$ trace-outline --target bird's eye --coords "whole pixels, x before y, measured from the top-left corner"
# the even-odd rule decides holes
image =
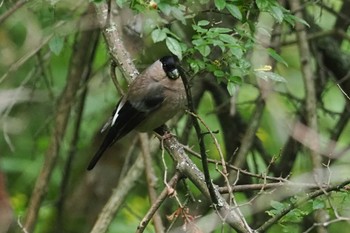
[[[167,72],[167,75],[169,78],[174,80],[179,78],[180,77],[178,69],[174,68],[176,69],[174,69],[171,71]]]

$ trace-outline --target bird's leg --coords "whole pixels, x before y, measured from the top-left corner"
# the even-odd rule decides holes
[[[170,138],[174,136],[175,136],[175,135],[171,133],[168,127],[164,124],[159,127],[155,129],[154,128],[154,132],[155,132],[161,136],[161,140],[165,140]]]

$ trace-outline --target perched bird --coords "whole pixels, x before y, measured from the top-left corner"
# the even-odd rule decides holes
[[[101,145],[91,161],[87,169],[89,170],[93,169],[97,162],[101,157],[107,148],[134,129],[143,132],[149,132],[159,127],[179,112],[185,109],[186,97],[184,86],[178,69],[177,58],[173,56],[165,56],[153,63],[136,78],[132,82],[129,87],[128,91],[121,99],[117,105],[110,119],[103,128],[102,131],[109,129]]]

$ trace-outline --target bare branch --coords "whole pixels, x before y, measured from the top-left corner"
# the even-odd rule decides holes
[[[92,71],[92,66],[96,51],[98,43],[99,36],[97,35],[93,40],[95,44],[92,46],[92,50],[89,63],[85,64],[84,70],[87,71],[82,74],[82,79],[85,82],[82,84],[81,93],[77,101],[77,105],[75,109],[77,113],[74,119],[74,127],[73,136],[69,144],[68,156],[66,161],[64,170],[60,186],[60,195],[56,205],[57,205],[57,228],[56,226],[57,231],[65,231],[61,228],[64,226],[64,204],[68,195],[69,180],[71,176],[73,162],[75,158],[77,151],[77,145],[79,141],[80,137],[81,125],[84,111],[85,107],[85,102],[88,91],[87,90],[87,82],[91,75]]]
[[[301,65],[306,92],[306,107],[307,123],[310,128],[316,132],[317,132],[318,128],[317,124],[316,101],[315,78],[313,72],[311,61],[310,59],[311,55],[310,49],[308,44],[306,31],[305,25],[299,22],[296,22],[296,32],[298,40],[298,45],[300,55]],[[319,154],[314,150],[310,149],[310,153],[313,163],[314,169],[320,168],[321,164],[321,158]],[[300,4],[299,0],[290,1],[292,11],[294,11],[300,8]],[[318,149],[318,142],[317,138],[310,139]],[[302,12],[297,12],[296,15],[297,17],[302,18]]]
[[[106,41],[110,54],[112,58],[118,65],[121,69],[123,74],[129,81],[137,76],[139,73],[135,66],[129,53],[125,48],[122,39],[121,31],[118,27],[116,23],[114,23],[114,18],[108,14],[110,12],[112,14],[110,10],[109,12],[108,6],[103,0],[101,3],[96,3],[95,5],[97,17],[99,23]],[[111,3],[112,7],[114,5]]]
[[[199,144],[200,149],[201,159],[204,175],[205,181],[208,187],[209,192],[210,196],[211,199],[214,204],[219,204],[218,202],[218,198],[216,195],[210,175],[208,165],[207,158],[207,154],[203,138],[203,134],[201,130],[200,126],[195,115],[191,115],[192,123],[195,129],[197,135],[197,139]],[[190,112],[195,114],[196,112],[194,108],[194,104],[192,98],[191,88],[189,83],[188,78],[184,70],[180,69],[179,70],[180,74],[185,87],[188,106]]]
[[[149,148],[149,139],[147,134],[140,134],[140,140],[143,158],[144,158],[145,168],[146,177],[149,195],[151,205],[155,205],[154,204],[157,200],[157,193],[155,189],[157,178],[154,170],[153,167],[151,154]],[[160,217],[159,213],[155,212],[153,216],[153,220],[156,233],[160,233],[164,232],[164,228],[161,217]]]
[[[130,168],[128,172],[124,178],[113,191],[113,192],[108,201],[103,208],[97,220],[94,225],[93,229],[89,232],[94,233],[102,233],[107,232],[109,226],[124,200],[136,183],[140,178],[143,172],[145,164],[144,165],[144,160],[142,156],[138,156],[137,160],[134,163]]]
[[[199,170],[197,166],[190,160],[185,152],[184,147],[173,137],[169,137],[171,138],[164,139],[164,145],[169,153],[177,163],[177,170],[181,172],[185,176],[203,193],[206,198],[211,199],[205,180],[203,173]],[[215,195],[218,199],[218,204],[215,206],[221,219],[235,229],[240,232],[253,232],[253,231],[248,224],[238,209],[232,208],[225,200],[218,191],[218,189],[214,186]]]
[[[0,25],[9,17],[15,12],[23,6],[29,1],[27,0],[18,0],[11,8],[0,16]],[[1,8],[1,4],[0,6]]]
[[[147,213],[142,220],[137,228],[136,233],[141,233],[144,231],[152,217],[160,206],[168,196],[169,194],[169,189],[168,187],[172,187],[174,189],[176,185],[181,177],[181,174],[178,172],[177,171],[167,184],[167,187],[165,187],[161,193],[155,201]]]
[[[287,207],[280,211],[281,212],[275,215],[275,216],[271,218],[262,225],[256,230],[259,232],[264,232],[274,224],[280,219],[292,210],[302,205],[308,201],[325,194],[323,190],[318,190],[313,192],[309,193],[304,197],[299,199],[293,203],[292,203]],[[325,189],[327,192],[338,191],[342,189],[347,185],[350,184],[350,180],[347,180],[338,185],[334,185],[330,187]]]
[[[68,73],[66,86],[60,97],[57,105],[57,109],[54,122],[55,127],[52,133],[50,144],[45,154],[45,160],[35,184],[35,186],[30,200],[25,222],[24,226],[29,232],[33,232],[37,219],[41,203],[43,200],[47,190],[48,184],[50,181],[52,172],[57,160],[61,146],[61,143],[64,137],[70,114],[71,107],[75,102],[75,97],[81,83],[81,78],[85,71],[86,64],[91,62],[91,56],[93,56],[94,46],[95,41],[98,37],[97,31],[84,31],[76,39],[75,43],[76,53],[73,53],[71,60],[71,65]]]
[[[283,187],[288,188],[293,187],[297,187],[305,189],[305,188],[310,189],[318,189],[320,188],[319,184],[291,182],[290,181],[286,182],[271,183],[255,184],[234,185],[231,186],[231,191],[233,192],[241,192],[251,190],[258,190],[273,189]],[[220,193],[226,193],[230,192],[230,190],[226,187],[220,187],[218,189]],[[324,189],[329,187],[329,185],[322,185],[322,189],[323,187]]]

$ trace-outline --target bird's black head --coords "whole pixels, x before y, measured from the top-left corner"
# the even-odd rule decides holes
[[[164,72],[165,72],[168,77],[168,78],[172,79],[176,79],[180,77],[180,75],[177,66],[178,58],[175,56],[165,56],[161,58],[160,61],[162,63]]]

